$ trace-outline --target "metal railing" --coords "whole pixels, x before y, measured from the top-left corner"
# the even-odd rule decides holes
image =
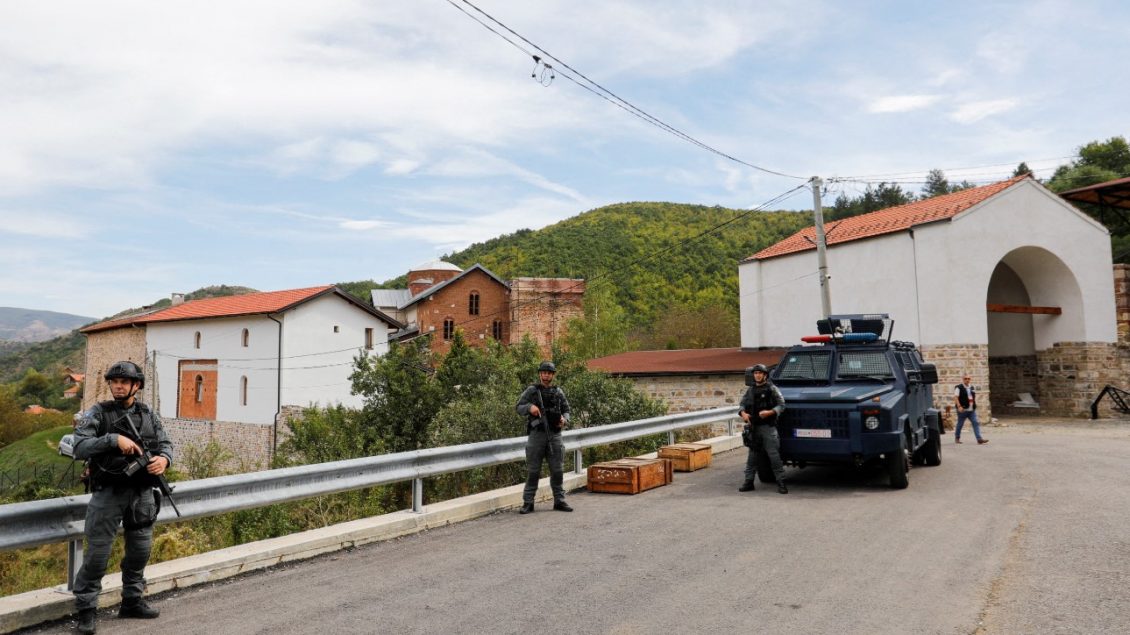
[[[1103,397],[1108,395],[1113,403],[1112,410],[1126,414],[1130,414],[1130,392],[1110,385],[1106,385],[1091,404],[1091,419],[1098,419],[1098,406]]]
[[[517,461],[525,459],[525,436],[505,439],[262,471],[175,483],[174,497],[183,515],[178,519],[170,507],[163,507],[157,523],[165,523],[209,516],[403,481],[413,480],[413,511],[421,513],[424,478]],[[90,498],[88,494],[4,505],[0,505],[0,551],[68,541],[68,589],[81,561],[85,514]],[[645,419],[563,432],[564,449],[574,451],[575,473],[582,472],[581,449],[665,433],[673,443],[675,430],[728,421],[728,433],[733,433],[734,408],[728,407]]]

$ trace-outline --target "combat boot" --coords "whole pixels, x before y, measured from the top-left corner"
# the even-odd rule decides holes
[[[520,510],[519,509],[519,514],[528,514],[534,512],[534,503],[524,503]]]
[[[777,484],[778,488],[777,489],[778,493],[783,494],[788,494],[788,489],[783,479],[778,479]]]
[[[118,618],[153,619],[159,617],[160,611],[146,603],[144,600],[138,599],[128,603],[123,602],[119,610]]]
[[[97,632],[97,610],[92,608],[90,609],[84,609],[79,611],[76,632],[84,635],[91,635]]]
[[[746,480],[738,489],[739,492],[746,492],[755,490],[755,484],[753,480]]]

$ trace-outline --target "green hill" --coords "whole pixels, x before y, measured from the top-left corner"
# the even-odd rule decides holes
[[[812,223],[810,212],[763,212],[673,203],[635,202],[600,207],[536,231],[523,229],[444,256],[444,260],[465,268],[478,262],[506,280],[521,276],[575,277],[589,280],[604,275],[615,285],[618,302],[626,309],[634,328],[652,324],[667,308],[724,306],[737,313],[738,299],[737,266],[740,260]],[[368,300],[367,290],[381,286],[404,286],[404,277],[384,283],[342,283],[346,289]],[[708,230],[726,224],[715,232]]]
[[[58,455],[58,441],[66,434],[72,432],[72,425],[64,425],[39,431],[0,449],[0,471],[11,471],[31,465],[50,466],[56,469],[66,468],[72,459]]]

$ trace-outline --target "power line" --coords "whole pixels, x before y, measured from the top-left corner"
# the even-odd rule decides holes
[[[787,199],[798,191],[808,189],[807,182],[777,195],[754,207],[744,211],[725,221],[716,224],[696,234],[667,247],[647,254],[631,261],[616,269],[609,269],[555,292],[560,293],[570,291],[595,280],[610,276],[620,271],[624,271],[633,266],[663,255],[697,240],[722,228],[744,219],[757,212],[762,211]],[[462,327],[472,323],[492,317],[502,315],[511,310],[547,301],[545,298],[535,298],[529,301],[516,303],[505,310],[500,310],[490,313],[477,316],[454,323],[453,328]],[[432,334],[421,332],[415,335],[398,341],[402,343],[412,341],[420,337]]]
[[[447,0],[448,3],[484,27],[533,59],[536,65],[541,64],[580,87],[613,104],[645,122],[715,155],[744,166],[773,175],[803,180],[808,178],[789,174],[752,164],[713,147],[670,125],[633,104],[597,82],[593,80],[481,9],[468,0],[460,0],[494,24],[521,40],[541,54],[541,56],[527,49],[451,0]],[[543,60],[543,56],[559,65],[554,67]],[[544,86],[549,84],[535,76]]]
[[[899,172],[844,176],[837,178],[841,180],[869,182],[885,177],[914,177],[931,172],[932,170],[919,170]],[[1028,164],[1027,160],[1018,162],[1010,162],[961,167],[943,168],[934,168],[946,172],[959,172],[963,170],[977,170],[988,168],[1007,166],[1017,167],[1021,162]],[[1060,157],[1056,157],[1032,160],[1032,163],[1040,163],[1048,161],[1062,161],[1080,158],[1077,154]],[[1054,169],[1056,168],[1030,168],[1032,171]],[[961,174],[954,178],[962,178]],[[1001,172],[994,172],[995,175]]]

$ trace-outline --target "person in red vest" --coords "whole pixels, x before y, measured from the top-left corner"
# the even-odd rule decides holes
[[[957,417],[955,433],[955,443],[961,443],[961,433],[965,420],[969,419],[978,444],[985,444],[989,441],[982,437],[979,422],[976,411],[976,390],[971,384],[971,375],[965,374],[961,383],[955,386],[954,395]]]

